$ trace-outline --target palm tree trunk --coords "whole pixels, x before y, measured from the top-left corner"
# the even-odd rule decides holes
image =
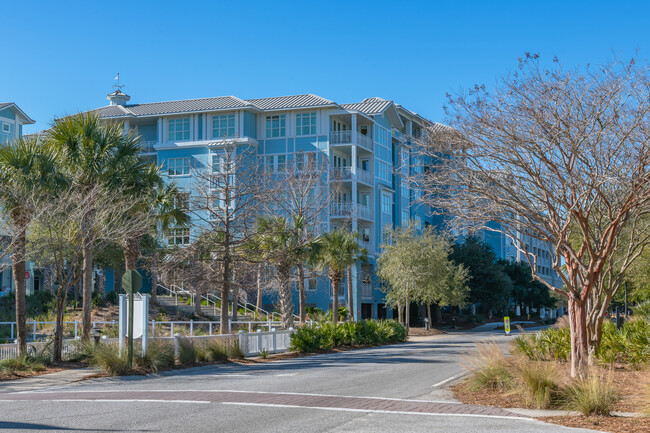
[[[279,288],[280,302],[280,306],[282,318],[283,328],[287,329],[293,325],[293,305],[291,297],[291,266],[287,264],[276,266],[276,272]]]
[[[351,322],[354,322],[355,313],[354,308],[354,299],[352,279],[352,266],[347,266],[347,277],[348,299],[348,303],[347,307],[348,307],[349,318]]]
[[[83,244],[82,248],[83,258],[82,274],[83,296],[82,300],[83,304],[82,309],[82,333],[81,337],[82,341],[89,341],[92,327],[92,318],[91,314],[92,304],[92,295],[93,283],[92,278],[94,257],[92,227],[92,215],[88,213],[84,215],[82,222],[82,236]]]
[[[125,270],[128,271],[133,270],[137,270],[137,263],[139,258],[140,252],[141,237],[137,236],[132,236],[134,237],[130,237],[123,242],[124,255],[125,263]]]
[[[24,218],[19,218],[14,223],[14,247],[12,253],[12,269],[15,288],[16,333],[17,353],[19,357],[27,354],[26,310],[25,300],[26,292],[25,276],[26,270],[25,258],[26,246],[26,224],[23,223]]]
[[[263,298],[262,281],[262,277],[263,263],[257,263],[257,274],[256,276],[257,292],[256,308],[258,316],[260,314],[263,307]]]
[[[331,278],[332,292],[333,297],[332,318],[332,323],[338,323],[338,310],[339,306],[338,297],[338,292],[340,281],[338,278],[334,277],[335,278]]]
[[[304,323],[306,319],[305,296],[305,274],[303,264],[299,263],[297,267],[298,271],[298,278],[299,300],[299,319],[301,323]]]
[[[154,304],[158,303],[157,302],[157,294],[158,276],[157,271],[153,268],[150,274],[152,287],[151,292],[151,302]]]
[[[59,286],[56,297],[56,317],[53,350],[53,361],[58,362],[62,361],[63,337],[63,322],[65,309],[65,305],[67,293],[66,286],[62,281],[62,276],[59,279]]]

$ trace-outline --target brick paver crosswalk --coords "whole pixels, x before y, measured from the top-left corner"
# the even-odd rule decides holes
[[[144,390],[140,391],[76,391],[24,392],[0,393],[0,401],[130,401],[204,403],[216,403],[311,408],[333,410],[411,414],[521,418],[521,415],[499,408],[437,401],[397,399],[371,397],[326,395],[297,393],[237,391],[173,390]]]

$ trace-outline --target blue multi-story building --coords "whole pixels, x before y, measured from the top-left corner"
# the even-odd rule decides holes
[[[23,125],[36,123],[28,116],[13,102],[8,103],[0,103],[0,144],[5,144],[23,136]],[[0,295],[9,293],[14,290],[14,281],[10,265],[11,255],[6,255],[0,263]],[[38,290],[39,284],[39,277],[34,269],[33,262],[27,262],[26,267],[26,291],[28,295]],[[4,235],[0,230],[0,236]]]
[[[409,188],[403,177],[409,170],[424,170],[424,163],[411,153],[411,140],[421,136],[425,128],[425,119],[392,101],[371,97],[357,103],[342,104],[311,94],[245,100],[232,96],[138,104],[129,104],[129,96],[118,90],[106,96],[111,104],[92,111],[103,119],[123,122],[125,131],[132,130],[141,136],[143,155],[161,163],[167,175],[188,192],[194,181],[192,167],[209,165],[225,141],[253,146],[266,170],[278,170],[314,156],[327,159],[342,181],[342,188],[323,225],[329,229],[344,225],[360,234],[361,243],[369,253],[369,264],[357,265],[353,273],[356,317],[373,318],[390,316],[385,307],[383,294],[373,270],[382,239],[383,228],[401,225],[411,220],[422,226],[432,224],[431,213],[424,204],[417,204],[421,192]],[[333,304],[329,286],[322,278],[312,277],[307,284],[307,305],[327,309]],[[195,234],[190,228],[177,228],[168,233],[169,242],[176,245],[190,244]],[[342,303],[348,290],[340,290]],[[272,304],[273,299],[264,300],[265,305]]]

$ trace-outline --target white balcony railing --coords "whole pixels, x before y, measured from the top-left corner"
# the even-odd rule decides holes
[[[349,202],[335,202],[330,205],[330,215],[333,217],[350,217],[353,213],[353,203]]]
[[[348,131],[334,131],[330,132],[330,144],[336,145],[337,144],[357,144],[365,148],[370,151],[373,151],[374,147],[372,138],[366,135],[364,135],[356,131],[346,130]]]
[[[352,168],[350,167],[335,167],[331,169],[333,180],[351,180],[352,178]]]
[[[369,172],[365,170],[358,168],[357,171],[357,180],[365,183],[370,185],[374,184],[371,176]]]
[[[140,145],[142,154],[143,153],[152,153],[156,152],[155,147],[153,147],[157,144],[157,140],[148,140],[146,141],[140,141],[141,145]]]
[[[360,219],[361,218],[369,220],[372,220],[373,214],[372,209],[367,206],[359,204],[357,206],[357,215]]]

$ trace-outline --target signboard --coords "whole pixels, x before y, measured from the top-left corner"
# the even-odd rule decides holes
[[[138,338],[142,337],[143,331],[143,326],[144,304],[143,297],[140,293],[135,293],[133,301],[134,301],[133,308],[134,306],[133,323],[133,338]],[[128,324],[129,318],[129,311],[127,308],[126,315],[126,323]],[[129,337],[128,326],[127,327],[126,332],[126,336]],[[127,295],[127,300],[130,295]]]
[[[26,271],[25,274],[25,278],[26,280],[31,278],[31,275],[29,271]]]
[[[504,328],[506,335],[509,335],[510,333],[510,320],[509,316],[505,316],[504,319]]]

